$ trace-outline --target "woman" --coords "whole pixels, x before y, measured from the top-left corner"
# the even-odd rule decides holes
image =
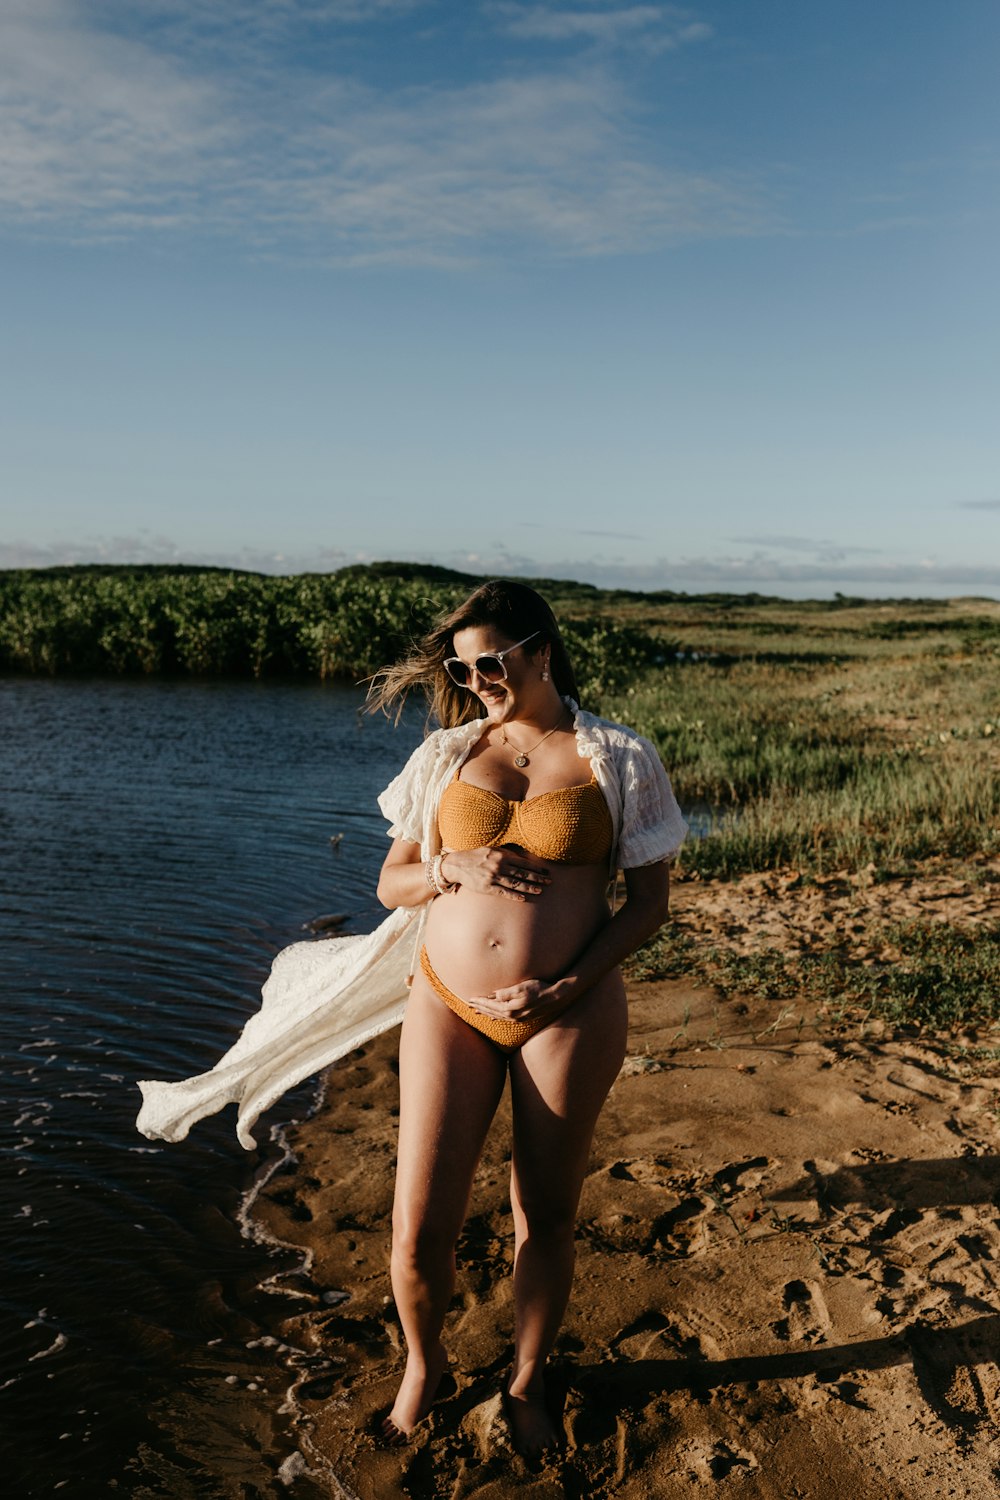
[[[513,1107],[512,1202],[515,1232],[515,1355],[504,1401],[515,1445],[523,1455],[539,1454],[559,1440],[544,1400],[544,1368],[566,1305],[572,1276],[574,1221],[595,1122],[624,1055],[627,1010],[618,964],[657,929],[668,912],[668,864],[687,831],[654,747],[630,730],[578,710],[573,674],[552,612],[526,584],[498,582],[482,586],[428,635],[413,657],[378,676],[370,705],[387,709],[416,687],[429,691],[441,729],[427,737],[379,800],[393,840],[377,889],[390,914],[373,933],[295,944],[279,952],[263,991],[263,1006],[211,1071],[179,1082],[143,1081],[138,1129],[150,1139],[182,1140],[194,1122],[235,1101],[238,1140],[252,1150],[254,1121],[288,1089],[402,1020],[400,1129],[392,1259],[392,1284],[408,1348],[406,1372],[384,1427],[389,1440],[402,1440],[430,1409],[447,1362],[440,1337],[454,1282],[454,1251],[483,1142],[509,1072]],[[619,867],[624,867],[627,901],[611,916],[606,892]]]
[[[428,635],[413,658],[379,675],[373,705],[387,708],[417,685],[429,689],[442,728],[428,738],[379,800],[394,839],[379,876],[378,896],[387,908],[425,909],[420,957],[405,1013],[400,1048],[400,1122],[391,1268],[393,1292],[408,1349],[407,1368],[383,1432],[400,1442],[429,1411],[448,1362],[441,1336],[454,1285],[454,1255],[483,1143],[509,1074],[513,1117],[511,1196],[514,1224],[515,1344],[504,1404],[514,1446],[524,1456],[537,1456],[561,1441],[545,1401],[544,1370],[567,1304],[573,1272],[575,1216],[597,1117],[624,1058],[628,1009],[618,964],[659,928],[668,913],[668,863],[687,831],[653,746],[631,731],[577,710],[575,680],[553,615],[544,600],[525,584],[497,582],[483,585]],[[608,902],[609,877],[624,866],[627,900],[612,917]]]

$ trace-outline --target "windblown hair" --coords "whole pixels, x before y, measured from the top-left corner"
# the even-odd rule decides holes
[[[416,645],[408,657],[376,673],[370,681],[366,708],[372,712],[379,710],[399,721],[407,696],[417,689],[427,698],[431,715],[444,727],[452,727],[486,715],[479,697],[454,683],[442,663],[454,654],[453,635],[470,627],[493,626],[513,642],[537,632],[524,648],[532,656],[549,643],[552,680],[559,693],[580,699],[575,677],[554,615],[542,596],[525,584],[509,580],[495,580],[480,586],[462,603],[440,620]]]

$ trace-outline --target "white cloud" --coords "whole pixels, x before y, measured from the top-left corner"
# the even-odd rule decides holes
[[[125,12],[118,4],[87,10],[76,0],[13,0],[0,19],[0,208],[9,226],[79,240],[187,233],[236,237],[252,253],[294,253],[342,264],[463,265],[518,248],[536,254],[575,257],[636,252],[693,239],[760,233],[771,226],[756,189],[727,173],[673,169],[662,163],[637,120],[628,90],[612,70],[596,64],[461,85],[381,91],[343,75],[293,66],[282,48],[260,44],[260,29],[327,18],[358,21],[409,9],[403,2],[251,6],[248,0],[221,0],[220,7],[151,4]],[[252,12],[259,31],[236,24]]]
[[[584,41],[605,45],[640,44],[649,50],[664,51],[692,42],[705,40],[713,34],[710,26],[694,20],[674,7],[657,4],[607,5],[585,9],[578,5],[567,7],[520,2],[516,0],[496,0],[487,8],[510,36],[525,40],[539,40],[560,43]]]
[[[401,249],[417,258],[477,256],[485,246],[508,247],[521,242],[551,253],[586,256],[629,251],[711,234],[750,232],[760,223],[741,189],[703,175],[674,173],[643,160],[628,136],[622,101],[607,76],[596,72],[505,80],[448,91],[416,94],[396,103],[359,99],[350,121],[315,127],[311,138],[320,161],[292,187],[311,223],[323,223],[350,248],[371,237],[384,252]]]
[[[172,61],[125,37],[92,34],[70,0],[35,0],[30,4],[9,4],[0,27],[0,202],[8,216],[31,222],[58,217],[65,221],[102,216],[109,227],[121,216],[174,220],[177,194],[187,194],[192,161],[207,153],[225,151],[233,134],[220,114],[214,89],[194,76],[185,76]]]
[[[619,540],[646,540],[649,539],[642,534],[631,532],[598,529],[580,528],[576,534],[584,536],[594,536]]]
[[[761,554],[751,558],[725,557],[659,557],[640,563],[598,557],[565,559],[515,553],[498,548],[492,552],[436,554],[434,560],[458,569],[494,574],[547,576],[595,583],[600,586],[650,591],[664,588],[681,592],[767,592],[797,597],[825,597],[837,591],[873,596],[922,595],[940,597],[970,592],[1000,593],[1000,564],[889,561],[879,564],[855,563],[847,559],[816,562],[796,562]]]
[[[141,26],[155,25],[157,32],[169,39],[202,38],[207,34],[225,32],[273,37],[322,28],[342,26],[347,28],[390,20],[421,10],[435,10],[441,0],[211,0],[210,5],[198,0],[130,0],[126,7],[121,0],[89,0],[89,11],[104,17],[107,23],[120,22],[123,17]],[[19,0],[26,10],[33,8],[32,0]]]
[[[0,543],[0,568],[44,568],[85,564],[129,564],[184,565],[233,568],[270,574],[333,571],[350,563],[371,561],[374,555],[369,552],[349,553],[337,547],[319,546],[308,551],[294,553],[256,547],[222,549],[181,547],[168,536],[149,533],[144,530],[130,535],[116,535],[43,543],[18,542]]]
[[[849,553],[865,549],[844,549],[838,556],[809,562],[792,562],[761,554],[748,558],[688,558],[677,561],[661,559],[659,566],[674,575],[718,582],[738,578],[742,584],[753,586],[763,583],[810,583],[830,585],[887,586],[894,592],[904,588],[920,588],[927,584],[965,586],[1000,586],[1000,565],[981,563],[940,562],[932,559],[910,562],[859,563],[850,560]]]
[[[826,564],[840,561],[849,556],[870,555],[880,555],[885,549],[873,547],[841,544],[828,539],[808,538],[785,534],[761,533],[757,534],[731,537],[729,541],[737,544],[750,545],[759,549],[775,548],[794,552],[811,553],[819,563]]]

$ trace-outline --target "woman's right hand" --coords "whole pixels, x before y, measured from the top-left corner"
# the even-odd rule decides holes
[[[479,893],[496,895],[522,902],[538,899],[552,879],[545,865],[539,857],[513,847],[482,846],[471,850],[450,852],[443,857],[440,868],[443,879]]]

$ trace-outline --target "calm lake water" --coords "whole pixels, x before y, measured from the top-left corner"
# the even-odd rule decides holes
[[[250,1156],[235,1143],[232,1109],[198,1126],[184,1144],[156,1146],[135,1134],[136,1077],[181,1078],[212,1065],[254,1009],[274,951],[302,937],[302,924],[322,913],[348,912],[347,931],[368,930],[379,918],[372,891],[387,839],[374,799],[421,736],[418,721],[395,732],[383,719],[359,718],[359,693],[330,685],[4,680],[0,682],[0,1041],[3,1057],[1,1214],[4,1222],[0,1391],[6,1495],[273,1497],[275,1467],[294,1446],[279,1410],[283,1393],[272,1352],[258,1343],[264,1321],[258,1282],[276,1266],[266,1250],[241,1236],[237,1212],[256,1168],[276,1154],[273,1144]],[[306,1084],[267,1117],[279,1121],[306,1112],[313,1092]]]

